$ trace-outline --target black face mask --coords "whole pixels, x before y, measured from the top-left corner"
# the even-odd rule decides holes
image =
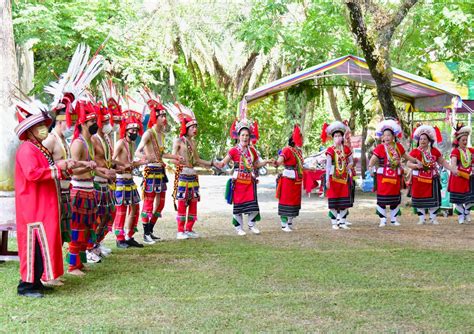
[[[92,124],[91,126],[89,126],[88,130],[90,134],[91,135],[95,135],[97,132],[99,127],[98,127],[97,123]]]
[[[135,141],[137,139],[138,135],[137,133],[130,133],[128,136],[131,141]]]

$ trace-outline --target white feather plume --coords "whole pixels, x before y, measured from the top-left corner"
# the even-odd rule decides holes
[[[187,107],[179,103],[177,103],[173,104],[169,102],[164,105],[165,108],[176,123],[180,123],[180,115],[185,116],[187,116],[193,119],[196,119],[193,111]]]
[[[75,101],[73,104],[81,98],[87,87],[103,68],[104,64],[104,58],[98,55],[92,58],[89,63],[90,48],[86,44],[82,43],[77,47],[66,72],[61,75],[58,81],[52,82],[44,88],[45,92],[53,96],[53,101],[51,105],[51,109],[56,108],[63,98],[66,93],[70,93],[74,95]]]

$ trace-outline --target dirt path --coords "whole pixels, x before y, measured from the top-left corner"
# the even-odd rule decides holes
[[[292,233],[285,233],[280,230],[279,221],[277,214],[277,201],[274,196],[275,190],[275,176],[261,177],[258,187],[258,194],[262,220],[258,225],[262,232],[261,236],[246,236],[257,242],[262,242],[278,245],[282,247],[289,247],[310,245],[314,247],[315,240],[336,241],[350,243],[353,247],[362,248],[374,243],[382,242],[394,247],[409,247],[451,250],[474,250],[474,223],[467,225],[458,225],[455,217],[439,217],[440,225],[416,225],[417,217],[407,206],[402,209],[403,214],[400,219],[402,226],[378,228],[378,218],[375,213],[375,195],[358,192],[356,196],[355,207],[351,209],[349,219],[353,224],[352,229],[347,231],[334,231],[330,228],[330,224],[327,216],[327,201],[313,194],[310,198],[304,196],[300,215],[295,222],[297,230]],[[232,206],[227,204],[224,199],[225,184],[228,178],[224,176],[200,176],[201,194],[201,201],[198,206],[198,215],[199,219],[195,227],[202,237],[211,238],[217,236],[233,236],[237,237],[231,224]],[[167,200],[162,219],[156,229],[159,235],[167,239],[174,239],[176,231],[175,222],[175,215],[171,196],[173,175],[170,175],[169,190],[167,194]]]

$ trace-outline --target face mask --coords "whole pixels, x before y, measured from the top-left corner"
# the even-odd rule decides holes
[[[119,125],[118,124],[114,124],[113,129],[114,132],[117,132],[119,129]]]
[[[73,134],[74,130],[74,126],[70,126],[72,127],[68,127],[63,133],[63,136],[66,138],[70,138]]]
[[[334,138],[334,143],[335,145],[339,145],[342,144],[343,138],[341,137],[338,137]]]
[[[37,128],[37,134],[38,138],[37,139],[41,141],[47,138],[48,136],[48,130],[46,126],[42,125]]]
[[[113,127],[109,124],[105,124],[107,125],[104,125],[102,131],[105,132],[103,133],[107,135],[109,134],[113,131]]]
[[[137,133],[130,133],[128,136],[131,141],[135,141],[137,139],[138,135]]]
[[[96,134],[98,130],[98,126],[97,123],[92,124],[91,126],[89,126],[88,130],[90,134],[90,135],[94,135]]]

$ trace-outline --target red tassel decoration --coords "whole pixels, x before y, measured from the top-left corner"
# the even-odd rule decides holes
[[[186,135],[187,130],[186,125],[186,120],[187,119],[183,118],[181,120],[180,137],[184,137],[182,136]]]
[[[102,106],[100,101],[99,104],[93,106],[96,116],[98,128],[102,129],[103,123],[103,119]]]
[[[443,141],[442,135],[440,129],[436,126],[434,126],[435,131],[436,135],[436,140],[439,144],[440,143]]]
[[[147,125],[147,128],[150,128],[156,124],[157,120],[156,113],[156,109],[154,108],[152,109],[151,109],[149,121]]]
[[[230,131],[230,137],[233,139],[237,139],[236,128],[237,119],[236,121],[235,119],[231,126]]]
[[[322,128],[321,139],[323,143],[326,143],[328,137],[327,135],[327,131],[326,131],[329,125],[328,123],[324,123]]]
[[[298,125],[295,125],[293,131],[292,137],[293,141],[297,147],[302,147],[303,145],[303,140],[300,128]]]
[[[123,120],[120,125],[120,137],[122,140],[125,136],[126,128],[126,124],[125,120]]]
[[[259,139],[259,135],[258,122],[256,121],[254,121],[254,125],[253,134],[255,138],[255,142]]]

